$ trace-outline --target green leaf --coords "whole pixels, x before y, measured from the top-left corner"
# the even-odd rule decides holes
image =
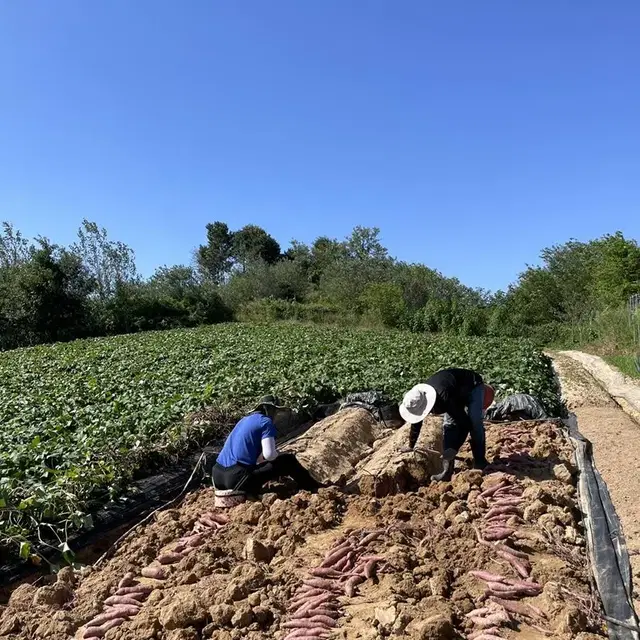
[[[19,555],[22,560],[26,560],[30,558],[31,552],[31,544],[28,542],[21,542],[20,545]]]

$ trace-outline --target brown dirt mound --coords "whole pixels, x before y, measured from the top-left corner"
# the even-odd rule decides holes
[[[425,640],[472,637],[496,617],[499,622],[493,633],[502,638],[588,638],[587,633],[601,634],[594,598],[590,591],[585,549],[576,506],[571,449],[556,425],[547,422],[488,427],[489,450],[502,470],[484,475],[470,469],[469,452],[463,454],[452,483],[422,486],[417,491],[381,497],[348,494],[334,487],[312,495],[303,491],[285,499],[271,493],[229,511],[230,523],[217,526],[202,524],[215,514],[211,489],[194,493],[178,508],[165,511],[131,537],[104,566],[77,574],[67,570],[47,585],[18,587],[0,614],[0,640],[67,640],[82,638],[88,622],[105,612],[105,600],[114,596],[124,575],[132,572],[129,589],[151,591],[141,597],[135,615],[122,614],[124,622],[104,634],[106,640],[218,640],[306,638],[374,639],[399,636]],[[203,543],[180,557],[166,555],[200,529]],[[163,581],[140,577],[145,566],[159,566],[159,558],[168,559]],[[326,604],[308,610],[324,614],[294,612],[311,598],[318,598]],[[487,582],[468,573],[477,569],[497,575],[498,583]],[[478,541],[494,538],[499,528],[509,527],[512,532],[498,543]],[[514,503],[506,513],[491,521],[490,509]],[[342,544],[349,548],[344,561],[332,559]],[[524,563],[526,579],[519,575],[514,557]],[[326,578],[316,578],[324,567],[333,569]],[[480,493],[499,487],[493,496],[480,497]],[[366,543],[368,533],[378,531],[378,536]],[[488,594],[499,592],[505,597],[487,599]],[[306,636],[310,624],[315,635]]]

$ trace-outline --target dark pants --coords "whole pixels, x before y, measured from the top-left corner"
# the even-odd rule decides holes
[[[229,467],[224,467],[216,463],[213,468],[213,481],[216,488],[223,490],[236,490],[255,495],[259,493],[267,482],[284,477],[291,477],[302,490],[313,490],[319,488],[319,484],[300,463],[294,454],[286,453],[278,456],[275,460],[262,463],[252,467],[239,464]]]
[[[445,458],[455,456],[469,435],[470,435],[472,453],[475,461],[479,462],[484,461],[486,452],[485,433],[483,417],[484,385],[478,385],[470,392],[466,405],[466,411],[469,417],[471,426],[470,430],[455,422],[451,416],[445,413],[443,417],[443,445]],[[410,426],[410,446],[413,447],[418,438],[423,423],[418,423]]]

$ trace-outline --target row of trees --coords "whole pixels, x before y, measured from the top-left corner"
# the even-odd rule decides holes
[[[391,258],[379,238],[379,229],[356,227],[344,241],[322,236],[309,245],[294,241],[284,253],[276,240],[262,228],[252,225],[233,231],[222,221],[207,225],[205,242],[196,249],[194,264],[162,267],[146,280],[138,276],[133,251],[123,243],[110,240],[105,230],[85,220],[78,232],[78,240],[69,247],[58,247],[42,237],[30,242],[6,222],[0,235],[0,349],[81,337],[204,324],[233,319],[333,322],[406,329],[423,332],[450,332],[466,335],[502,335],[531,337],[541,342],[601,340],[612,325],[621,326],[629,320],[622,310],[630,294],[640,292],[640,247],[617,232],[589,242],[572,241],[543,250],[541,266],[527,268],[507,291],[493,294],[470,288],[423,265],[409,264]]]

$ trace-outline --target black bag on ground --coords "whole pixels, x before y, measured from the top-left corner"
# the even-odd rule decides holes
[[[532,396],[527,394],[512,394],[503,399],[503,400],[492,406],[486,412],[486,419],[493,421],[533,420],[542,419],[546,419],[549,417],[539,400]]]

